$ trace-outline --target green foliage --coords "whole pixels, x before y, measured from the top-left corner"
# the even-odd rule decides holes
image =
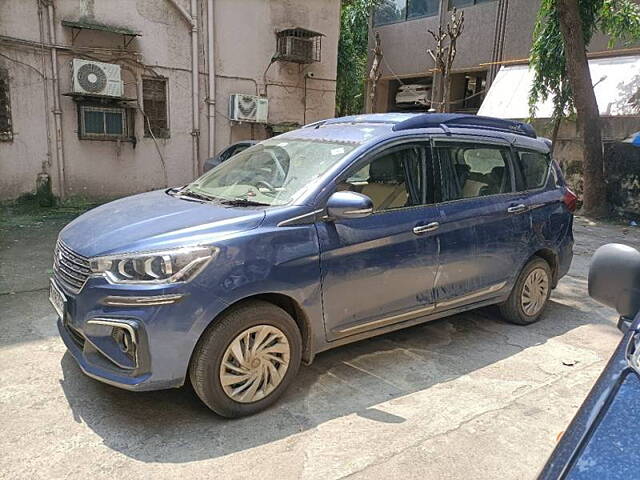
[[[530,63],[534,71],[534,80],[530,95],[530,115],[535,118],[535,104],[552,97],[554,105],[554,118],[561,118],[573,111],[573,95],[567,75],[564,46],[559,24],[559,20],[556,8],[556,0],[542,0],[534,32]],[[640,7],[631,0],[578,0],[583,26],[583,35],[587,47],[596,32],[601,32],[609,36],[609,48],[620,42],[628,43],[640,39]]]
[[[600,30],[609,35],[609,48],[613,48],[616,42],[622,42],[627,45],[637,40],[640,36],[640,7],[632,1],[628,0],[624,1],[616,0],[603,0],[599,15],[599,22]]]
[[[367,70],[369,16],[371,11],[380,0],[343,0],[341,11],[341,28],[338,49],[336,99],[336,115],[340,116],[361,113],[364,107],[366,68]]]

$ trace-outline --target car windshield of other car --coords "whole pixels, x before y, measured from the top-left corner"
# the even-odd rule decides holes
[[[208,172],[185,188],[185,191],[224,202],[230,202],[273,206],[291,204],[308,190],[314,187],[319,178],[346,155],[359,145],[354,142],[338,142],[310,139],[270,139],[253,146],[235,155],[225,162]]]

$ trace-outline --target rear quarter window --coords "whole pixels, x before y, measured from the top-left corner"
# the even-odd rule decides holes
[[[516,172],[516,182],[518,191],[532,190],[544,187],[547,183],[551,161],[551,155],[533,151],[525,151],[521,150],[516,152],[516,161],[517,165]]]

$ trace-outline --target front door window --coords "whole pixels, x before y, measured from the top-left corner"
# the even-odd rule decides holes
[[[373,201],[374,212],[378,212],[419,205],[423,203],[423,167],[422,156],[424,149],[419,146],[407,146],[392,149],[376,157],[369,163],[356,171],[338,185],[338,189],[354,191],[368,196]]]

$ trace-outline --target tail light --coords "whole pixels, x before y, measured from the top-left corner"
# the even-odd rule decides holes
[[[566,206],[569,211],[573,213],[577,207],[577,202],[578,198],[574,192],[570,188],[565,187],[565,192],[563,196],[563,202]]]

